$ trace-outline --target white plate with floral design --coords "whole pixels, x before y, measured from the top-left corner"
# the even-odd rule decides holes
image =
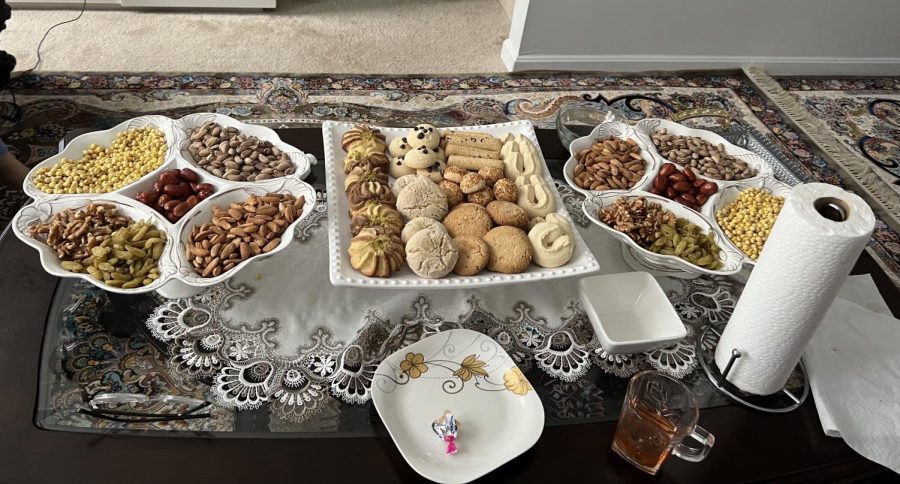
[[[538,441],[544,426],[544,410],[540,399],[521,371],[500,344],[483,334],[465,329],[455,329],[434,335],[391,354],[379,365],[373,378],[372,398],[380,417],[404,458],[415,471],[428,479],[442,483],[465,483],[483,476],[531,448]],[[447,445],[432,431],[432,422],[446,410],[453,412],[458,422],[457,453],[447,454]]]

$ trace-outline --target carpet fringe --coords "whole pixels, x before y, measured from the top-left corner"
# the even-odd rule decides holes
[[[862,194],[872,206],[873,210],[877,213],[896,230],[900,230],[900,206],[898,202],[899,196],[874,171],[869,162],[849,149],[833,135],[826,123],[812,114],[774,79],[758,66],[746,66],[742,68],[746,76],[755,87],[786,116],[788,121],[804,134],[825,156],[831,165],[844,172],[844,180],[849,186]]]

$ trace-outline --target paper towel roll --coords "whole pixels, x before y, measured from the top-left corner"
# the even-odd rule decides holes
[[[785,384],[811,337],[869,239],[874,228],[875,218],[869,206],[858,196],[833,185],[816,183],[800,185],[793,188],[780,213],[731,317],[716,348],[715,360],[721,372],[730,359],[732,349],[739,349],[743,355],[735,363],[727,377],[729,381],[745,392],[761,395],[768,395],[780,390]]]

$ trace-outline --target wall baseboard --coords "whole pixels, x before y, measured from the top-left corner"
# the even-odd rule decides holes
[[[622,72],[740,69],[744,66],[762,66],[769,75],[835,75],[880,76],[900,75],[900,57],[881,57],[873,58],[851,57],[800,57],[746,56],[632,55],[563,55],[541,54],[517,54],[508,38],[501,48],[501,57],[509,72],[533,70],[561,70]]]

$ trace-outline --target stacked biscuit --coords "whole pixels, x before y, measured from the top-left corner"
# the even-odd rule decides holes
[[[346,182],[351,210],[359,210],[368,205],[389,206],[392,211],[357,219],[355,215],[352,229],[356,237],[351,243],[351,264],[365,275],[388,276],[400,267],[375,264],[393,271],[365,271],[362,263],[373,258],[372,253],[386,246],[384,237],[377,244],[368,231],[399,233],[406,261],[417,276],[440,279],[451,272],[463,276],[475,275],[485,269],[503,273],[521,273],[533,262],[542,267],[558,267],[568,262],[574,252],[574,235],[567,220],[557,215],[554,195],[542,176],[543,165],[534,145],[526,137],[508,135],[503,140],[486,133],[462,131],[439,132],[434,126],[423,124],[415,127],[405,136],[392,140],[388,146],[390,157],[386,176],[382,157],[374,154],[385,142],[377,130],[359,125],[348,133],[351,143],[345,164]],[[388,174],[395,179],[390,195],[384,194]],[[372,184],[369,188],[356,188],[351,196],[349,184]],[[360,166],[356,159],[366,159],[369,167]],[[354,142],[377,144],[373,149]],[[354,149],[364,150],[350,157]],[[365,140],[380,139],[380,144]],[[366,130],[375,134],[361,135]]]

